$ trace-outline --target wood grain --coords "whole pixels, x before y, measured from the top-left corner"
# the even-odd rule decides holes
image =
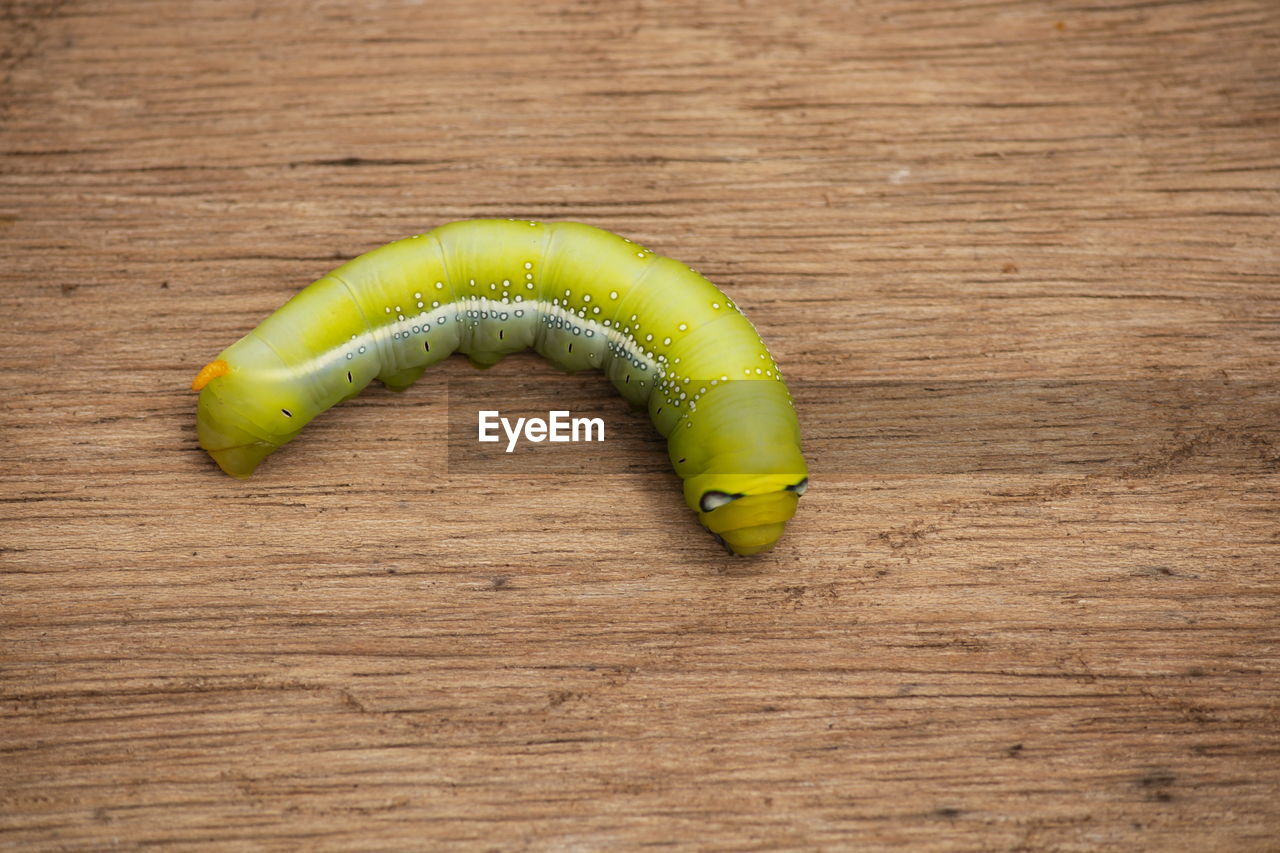
[[[1279,379],[1280,13],[1273,2],[945,2],[941,0],[632,2],[158,2],[14,0],[0,5],[0,367],[5,403],[0,412],[0,844],[10,848],[549,849],[1275,850],[1280,832]],[[778,550],[758,560],[729,559],[687,514],[656,442],[598,385],[516,356],[476,384],[478,400],[503,381],[604,408],[618,432],[600,465],[486,472],[449,428],[476,415],[465,362],[444,364],[403,395],[377,389],[323,417],[247,483],[222,477],[195,444],[190,375],[302,285],[354,254],[446,221],[475,215],[587,220],[691,263],[730,293],[760,329],[797,391],[814,465],[813,488]]]

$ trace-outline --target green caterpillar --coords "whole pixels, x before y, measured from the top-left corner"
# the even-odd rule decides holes
[[[683,479],[685,500],[703,524],[736,554],[759,554],[775,545],[808,483],[793,403],[776,364],[753,327],[728,297],[694,270],[610,232],[573,222],[542,223],[519,220],[466,220],[383,246],[351,261],[310,285],[200,371],[191,386],[200,392],[196,425],[200,444],[228,475],[247,478],[266,456],[296,436],[316,415],[357,394],[375,377],[395,391],[409,387],[427,367],[458,351],[483,368],[530,346],[562,370],[601,369],[628,401],[647,407],[653,423],[666,438],[675,472]]]

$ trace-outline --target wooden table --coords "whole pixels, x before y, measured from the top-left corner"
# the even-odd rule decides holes
[[[1279,514],[1280,8],[1273,2],[952,3],[940,0],[635,2],[168,2],[13,0],[0,8],[2,409],[0,413],[0,845],[17,848],[548,849],[1275,850],[1280,848]],[[797,393],[814,483],[779,548],[761,559],[730,559],[684,508],[660,443],[597,376],[564,377],[528,355],[481,374],[457,358],[398,396],[378,386],[323,417],[245,483],[222,476],[195,443],[191,374],[305,284],[357,253],[450,220],[484,215],[581,220],[614,230],[692,264],[731,294],[762,332]],[[608,411],[610,444],[556,448],[565,467],[471,465],[476,448],[449,438],[503,382],[557,400],[573,394]]]

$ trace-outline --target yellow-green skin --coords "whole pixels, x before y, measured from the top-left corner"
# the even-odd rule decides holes
[[[656,428],[668,438],[670,459],[684,483],[685,502],[734,553],[751,554],[771,549],[794,513],[808,477],[794,407],[774,361],[752,325],[720,290],[690,268],[607,231],[572,222],[542,223],[519,220],[468,220],[385,245],[355,259],[313,283],[219,356],[221,373],[202,386],[196,423],[200,443],[229,475],[247,478],[263,458],[291,439],[316,415],[355,395],[375,377],[394,390],[408,387],[428,366],[460,351],[479,367],[492,366],[508,354],[533,348],[562,370],[601,369],[627,400],[647,407]]]

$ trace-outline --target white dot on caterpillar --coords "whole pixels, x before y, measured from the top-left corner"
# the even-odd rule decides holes
[[[670,345],[672,341],[673,340],[669,337],[665,337],[663,340],[663,344],[666,345]]]
[[[422,308],[426,305],[423,301],[419,301],[416,303],[416,307],[421,308]]]
[[[391,309],[389,306],[384,308],[385,312],[386,313],[391,313]]]
[[[523,266],[525,270],[531,270],[533,266],[531,262],[525,262]]]
[[[444,285],[443,286],[443,282],[437,281],[435,284],[435,288],[438,289],[443,289]]]
[[[682,323],[677,327],[681,331],[685,331],[688,329],[688,325],[686,323]]]
[[[618,292],[616,291],[611,291],[610,294],[610,298],[614,300],[618,299]]]
[[[584,294],[583,299],[584,302],[588,303],[592,300],[590,294]]]
[[[414,298],[416,299],[420,299],[423,297],[422,296],[421,292],[415,292],[414,294]]]
[[[527,282],[525,287],[529,290],[533,290],[535,285],[531,282]]]
[[[718,309],[722,306],[719,304],[721,303],[716,302],[712,303],[712,309]]]

